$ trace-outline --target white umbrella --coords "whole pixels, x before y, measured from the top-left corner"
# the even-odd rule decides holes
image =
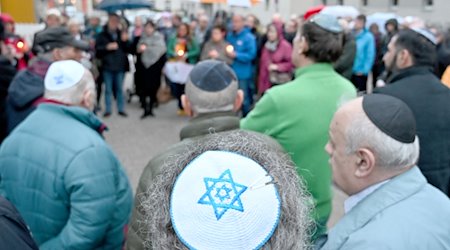
[[[333,6],[328,6],[324,7],[322,11],[319,13],[331,15],[337,17],[350,17],[354,19],[355,18],[360,14],[358,10],[354,7],[352,6],[340,5],[337,5]]]
[[[397,19],[397,20],[400,25],[403,21],[403,18],[393,13],[389,13],[380,12],[372,14],[368,16],[367,17],[367,22],[366,27],[370,27],[373,23],[376,23],[378,25],[380,32],[385,33],[386,33],[385,28],[385,24],[387,20],[392,19]]]

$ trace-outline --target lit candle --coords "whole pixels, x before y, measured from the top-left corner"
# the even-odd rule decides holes
[[[228,53],[232,53],[234,51],[234,47],[232,45],[228,45],[227,47],[226,45],[226,50]]]
[[[22,41],[18,41],[20,42],[17,42],[17,48],[22,49],[24,48],[24,43]]]
[[[185,54],[184,50],[178,50],[177,53],[177,55],[181,57],[182,56]]]

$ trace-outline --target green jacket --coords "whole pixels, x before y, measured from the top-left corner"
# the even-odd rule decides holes
[[[246,118],[241,121],[240,125],[242,129],[257,131],[268,135],[276,139],[291,156],[296,165],[299,175],[305,179],[308,189],[315,201],[315,211],[314,215],[318,228],[315,236],[325,233],[327,221],[331,212],[332,203],[331,178],[331,170],[328,162],[329,158],[324,149],[328,139],[328,130],[333,116],[340,104],[346,100],[357,97],[354,85],[334,71],[331,64],[317,63],[306,67],[301,68],[296,71],[296,79],[290,83],[270,89],[256,105]]]
[[[187,44],[187,62],[190,64],[196,64],[199,58],[200,54],[200,47],[196,41],[195,40],[195,39],[190,38]],[[167,47],[167,57],[169,60],[177,57],[175,49],[175,47],[177,43],[177,38],[178,37],[174,36],[169,39]]]

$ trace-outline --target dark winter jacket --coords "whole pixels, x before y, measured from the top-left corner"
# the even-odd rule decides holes
[[[344,77],[350,80],[352,75],[352,68],[356,53],[356,42],[352,34],[345,34],[345,38],[343,50],[342,54],[336,62],[335,61],[334,68],[335,70]]]
[[[102,67],[104,70],[120,72],[124,72],[129,70],[128,54],[131,49],[131,42],[127,41],[125,42],[121,41],[121,32],[117,30],[116,37],[113,37],[109,32],[107,26],[105,26],[102,32],[97,36],[95,50],[96,48],[96,56],[100,61],[101,59]],[[116,41],[120,47],[116,50],[106,50],[107,44],[111,43]]]
[[[345,34],[344,47],[342,54],[339,58],[334,64],[334,70],[340,74],[344,77],[348,79],[352,78],[353,62],[355,61],[356,49],[356,43],[355,39],[352,34],[348,33],[349,34]]]
[[[50,64],[50,62],[43,59],[38,59],[25,70],[18,73],[12,81],[8,90],[7,104],[6,108],[7,118],[7,132],[9,133],[29,115],[35,110],[34,102],[43,96],[45,88],[44,85],[44,78]]]
[[[19,213],[13,205],[7,200],[0,196],[0,245],[2,249],[16,249],[25,250],[32,249],[39,250],[31,235],[29,231],[27,226]]]
[[[418,165],[430,184],[438,188],[449,196],[450,194],[450,89],[441,83],[439,79],[432,72],[433,69],[428,67],[410,67],[399,72],[393,75],[389,83],[386,87],[374,89],[374,92],[394,96],[404,101],[412,110],[415,116],[417,124],[417,132],[420,144],[420,156]]]
[[[7,135],[7,131],[6,108],[6,100],[10,84],[16,73],[16,69],[10,62],[6,57],[0,56],[0,144]]]

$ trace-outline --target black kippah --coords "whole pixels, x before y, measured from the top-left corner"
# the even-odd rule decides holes
[[[237,78],[235,74],[232,69],[223,62],[214,60],[206,60],[199,63],[194,67],[190,73],[189,78],[190,82],[201,90],[209,92],[217,92],[222,90],[226,88],[234,82],[237,82]]]
[[[377,128],[378,128],[387,135],[396,140],[403,143],[412,143],[415,141],[416,131],[416,123],[414,115],[410,108],[405,103],[399,99],[391,96],[379,94],[364,95],[362,104],[364,112]]]

